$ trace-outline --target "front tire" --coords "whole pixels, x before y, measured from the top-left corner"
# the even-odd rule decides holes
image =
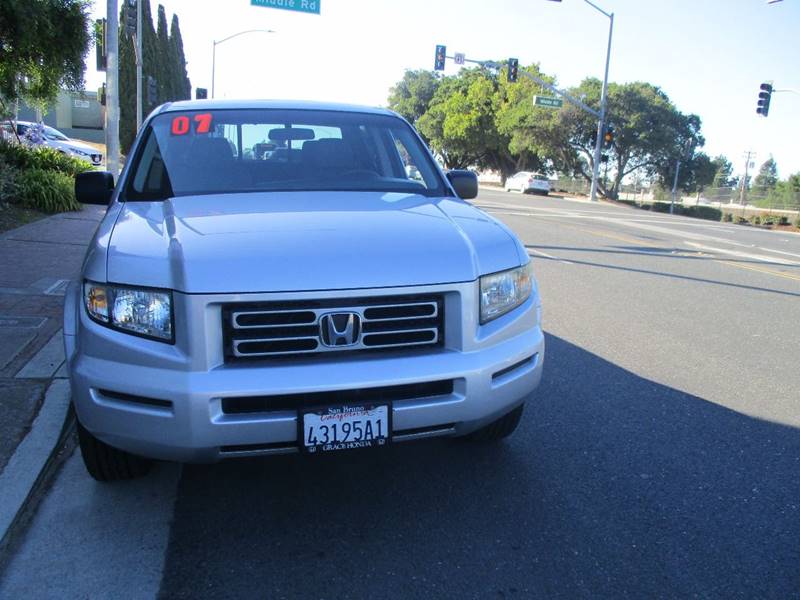
[[[466,437],[471,441],[480,442],[494,442],[499,441],[509,436],[515,431],[519,424],[524,410],[524,403],[497,420],[470,434]]]
[[[94,436],[77,421],[78,438],[82,457],[86,468],[91,477],[100,482],[107,482],[132,479],[141,477],[148,473],[153,464],[152,460],[137,456],[131,454],[108,445]]]

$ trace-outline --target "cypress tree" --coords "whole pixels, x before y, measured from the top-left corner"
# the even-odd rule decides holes
[[[165,8],[159,4],[157,30],[154,24],[149,0],[138,0],[142,2],[142,29],[143,79],[142,83],[143,99],[143,118],[147,117],[151,111],[163,102],[191,98],[191,84],[188,78],[182,39],[177,15],[174,15],[168,32]],[[127,33],[123,24],[120,28],[119,82],[120,90],[120,141],[122,152],[127,154],[135,138],[136,132],[136,74],[135,51],[133,37]],[[155,77],[157,96],[151,99],[148,83],[148,77]],[[125,24],[126,11],[133,9],[124,1],[120,14],[120,23]]]
[[[174,90],[175,72],[173,63],[171,57],[168,29],[165,10],[162,4],[158,6],[156,37],[156,45],[159,59],[156,64],[158,95],[161,103],[175,98]]]
[[[178,16],[174,14],[171,22],[169,42],[170,40],[171,55],[170,60],[172,60],[175,77],[175,84],[176,100],[191,99],[192,95],[192,89],[186,67],[186,62]]]

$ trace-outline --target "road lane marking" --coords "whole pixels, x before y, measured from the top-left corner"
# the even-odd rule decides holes
[[[796,276],[792,274],[776,271],[762,267],[760,267],[753,265],[747,265],[731,260],[711,259],[715,262],[726,265],[770,275],[800,282],[800,276]]]
[[[565,264],[571,265],[575,263],[573,263],[567,260],[562,259],[530,247],[528,249],[529,253],[533,253],[539,256]]]
[[[730,255],[735,257],[788,266],[800,266],[800,262],[783,259],[760,254],[755,254],[744,252],[725,249],[712,247],[688,241],[683,241],[686,245],[706,251]]]

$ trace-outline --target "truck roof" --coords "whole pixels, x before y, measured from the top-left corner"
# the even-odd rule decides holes
[[[193,110],[234,109],[246,110],[250,109],[319,110],[390,115],[397,116],[394,112],[388,109],[350,104],[312,101],[251,99],[234,100],[230,99],[207,99],[203,100],[185,100],[164,104],[158,113]]]

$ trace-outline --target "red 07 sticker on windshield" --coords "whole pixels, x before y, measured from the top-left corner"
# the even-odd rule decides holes
[[[173,118],[171,126],[171,134],[177,136],[188,135],[194,128],[194,133],[201,134],[209,133],[212,123],[212,113],[199,113],[192,116],[191,121],[189,116],[184,115],[180,115]]]

